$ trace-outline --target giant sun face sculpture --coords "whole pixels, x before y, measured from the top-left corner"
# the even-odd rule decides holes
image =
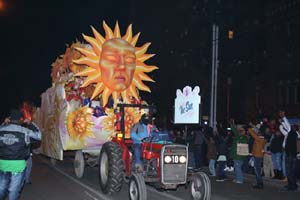
[[[79,64],[86,65],[87,67],[75,76],[85,76],[86,78],[81,87],[85,87],[91,84],[95,84],[95,89],[92,95],[91,99],[98,97],[101,93],[102,95],[103,106],[107,104],[109,96],[112,95],[115,103],[121,96],[124,102],[130,102],[130,98],[132,97],[138,100],[138,89],[144,91],[151,92],[148,86],[146,86],[142,81],[148,81],[155,82],[144,72],[150,72],[158,68],[152,65],[148,65],[143,62],[151,58],[155,54],[145,54],[151,43],[146,43],[140,47],[136,47],[140,32],[134,36],[132,34],[132,25],[129,25],[124,36],[121,37],[120,30],[117,22],[115,26],[114,31],[103,21],[103,27],[105,31],[105,37],[104,37],[92,27],[94,38],[83,34],[84,39],[90,44],[91,48],[75,48],[85,56],[72,62]]]

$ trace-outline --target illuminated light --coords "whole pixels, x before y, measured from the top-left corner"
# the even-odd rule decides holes
[[[117,136],[119,138],[123,138],[123,134],[122,133],[118,133]]]
[[[4,2],[1,0],[0,1],[0,10],[3,10],[5,5],[4,6]]]
[[[230,30],[228,32],[228,37],[229,39],[233,39],[234,35],[234,31]]]
[[[164,160],[166,163],[170,163],[172,160],[171,156],[165,156]]]
[[[179,161],[181,163],[185,163],[187,159],[185,156],[180,156]]]

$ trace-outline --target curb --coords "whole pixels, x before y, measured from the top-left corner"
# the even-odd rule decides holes
[[[265,185],[269,185],[274,186],[279,188],[283,188],[287,183],[288,182],[282,182],[281,180],[268,178],[264,177],[262,177],[263,181]],[[254,184],[255,180],[255,175],[251,174],[243,173],[244,179],[248,181],[249,182],[253,182]],[[229,172],[227,171],[225,172],[226,176],[227,176],[233,179],[234,179],[234,172]],[[208,174],[209,174],[209,170],[208,167],[203,167],[202,170]]]

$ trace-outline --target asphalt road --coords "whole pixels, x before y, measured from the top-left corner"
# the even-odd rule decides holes
[[[39,155],[34,155],[34,159],[32,175],[32,185],[25,185],[21,198],[23,200],[102,200],[121,200],[128,199],[128,186],[125,184],[120,192],[113,196],[109,196],[105,195],[101,192],[98,180],[98,168],[86,166],[84,176],[80,179],[76,178],[73,167],[74,156],[72,152],[70,153],[65,153],[64,160],[62,161],[58,161],[55,166],[52,166],[49,158]],[[255,190],[250,187],[254,180],[252,176],[246,176],[246,182],[242,185],[233,183],[231,179],[232,175],[228,175],[229,179],[224,182],[216,182],[214,178],[211,179],[212,187],[212,200],[241,200],[239,199],[247,200],[260,199],[265,200],[269,199],[276,200],[300,199],[300,192],[284,192],[280,191],[283,185],[283,184],[278,181],[265,181],[265,188],[262,190]],[[162,192],[155,189],[150,186],[147,186],[147,191],[148,199],[152,200],[186,200],[190,199],[189,190],[184,188],[183,186],[178,188],[177,190],[165,191]]]

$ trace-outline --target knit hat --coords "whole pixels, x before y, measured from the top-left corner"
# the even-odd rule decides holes
[[[10,120],[14,120],[17,121],[24,117],[22,112],[16,109],[14,109],[10,111]]]

